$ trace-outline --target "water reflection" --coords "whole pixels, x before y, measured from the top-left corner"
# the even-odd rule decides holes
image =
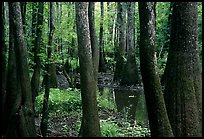
[[[145,97],[143,91],[139,90],[136,91],[116,89],[105,87],[101,87],[100,89],[99,87],[100,95],[103,95],[104,90],[105,92],[108,91],[108,99],[109,101],[113,101],[116,105],[115,105],[118,112],[118,115],[122,116],[122,118],[124,118],[129,122],[133,124],[134,123],[136,123],[142,126],[143,127],[149,127],[148,124],[148,118],[146,106]]]
[[[131,91],[123,90],[119,90],[115,89],[114,92],[115,97],[115,101],[117,109],[118,112],[123,115],[123,117],[127,119],[129,122],[133,124],[136,119],[136,112],[137,106],[141,93],[139,93]]]

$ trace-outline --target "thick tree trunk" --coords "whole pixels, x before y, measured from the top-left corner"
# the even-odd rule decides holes
[[[40,49],[42,45],[42,32],[43,18],[44,8],[44,4],[43,2],[39,2],[38,5],[37,23],[36,28],[36,33],[34,39],[34,61],[35,65],[34,66],[34,70],[33,75],[31,81],[32,94],[33,103],[35,103],[35,98],[38,94],[39,90],[40,79],[40,75],[41,65],[39,53],[40,53]]]
[[[18,135],[16,127],[17,121],[16,123],[17,117],[14,113],[18,111],[18,108],[20,104],[19,87],[19,85],[17,81],[16,67],[16,63],[14,45],[13,26],[13,24],[11,20],[12,19],[12,15],[10,13],[9,18],[9,54],[8,61],[7,80],[6,91],[5,109],[5,121],[4,119],[6,125],[5,128],[5,135],[9,137],[18,137]],[[9,13],[11,10],[10,5],[9,7]],[[9,102],[14,102],[12,103]]]
[[[124,85],[135,85],[135,84],[140,82],[138,71],[138,70],[135,57],[135,2],[128,2],[127,5],[128,10],[127,33],[127,52],[128,56],[127,57],[127,61],[125,65],[122,74],[121,72],[122,78],[121,83],[119,84]]]
[[[26,48],[24,38],[22,19],[21,14],[20,3],[18,2],[9,3],[10,28],[11,33],[9,34],[15,39],[9,38],[11,39],[9,59],[8,78],[7,91],[8,89],[6,102],[7,114],[7,132],[6,136],[14,137],[35,137],[36,135],[33,107],[32,98],[32,94],[29,76],[27,57],[26,53]]]
[[[48,111],[49,107],[48,103],[49,99],[49,94],[51,86],[50,87],[51,79],[51,67],[52,63],[50,63],[51,56],[52,54],[53,38],[55,28],[54,27],[54,2],[50,2],[50,27],[49,38],[48,45],[49,47],[47,48],[48,54],[48,58],[47,56],[48,65],[47,63],[46,68],[47,74],[45,76],[45,91],[43,105],[43,111],[42,116],[41,123],[40,127],[41,131],[43,137],[46,137],[47,133],[48,123],[49,113]]]
[[[90,33],[88,21],[87,2],[77,2],[76,4],[75,2],[76,8],[76,20],[77,30],[78,40],[79,52],[80,72],[80,83],[81,87],[82,107],[82,115],[83,113],[81,127],[79,135],[85,137],[92,137],[101,136],[100,130],[100,126],[98,113],[96,95],[96,83],[94,77],[94,71],[92,54],[90,38]]]
[[[125,29],[125,15],[126,13],[124,7],[124,3],[120,2],[118,2],[117,5],[117,17],[118,31],[119,39],[119,43],[116,49],[116,67],[114,75],[114,80],[117,81],[121,80],[122,76],[123,69],[124,65],[124,61],[126,48],[126,44]]]
[[[26,23],[25,17],[26,15],[26,4],[28,3],[24,2],[20,2],[21,10],[22,20],[24,33],[25,35],[26,31],[25,29]]]
[[[1,6],[2,16],[2,61],[1,65],[2,69],[2,93],[1,97],[2,95],[1,101],[2,99],[2,118],[5,119],[5,107],[4,103],[5,105],[6,88],[7,67],[7,56],[6,58],[7,52],[6,37],[6,33],[5,22],[6,18],[5,20],[5,8],[4,3],[3,1]],[[5,121],[4,119],[3,122],[3,127],[5,127]],[[3,130],[3,134],[5,134],[5,130],[4,130],[5,128]]]
[[[172,128],[174,135],[178,137],[182,137],[184,136],[189,137],[202,136],[202,87],[201,85],[202,81],[200,67],[198,60],[198,20],[197,22],[198,14],[197,3],[193,2],[185,2],[181,3],[173,3],[173,8],[171,30],[170,45],[168,57],[167,62],[167,69],[165,87],[165,98],[169,118]]]
[[[139,7],[140,29],[140,55],[141,71],[144,88],[145,97],[146,101],[148,114],[151,133],[152,138],[153,137],[169,137],[173,136],[173,135],[170,124],[168,118],[165,105],[158,74],[156,70],[155,53],[155,19],[153,7],[154,7],[154,3],[152,2],[139,2]]]
[[[95,29],[95,23],[94,12],[95,6],[94,2],[89,2],[88,14],[89,20],[90,35],[91,43],[92,55],[93,63],[94,73],[94,77],[97,85],[98,78],[98,74],[99,58],[99,51],[98,42]]]

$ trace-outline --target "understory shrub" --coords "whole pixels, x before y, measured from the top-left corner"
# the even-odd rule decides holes
[[[65,90],[53,89],[54,88],[50,89],[49,100],[48,105],[49,103],[49,112],[52,113],[61,113],[65,112],[76,111],[81,110],[81,100],[80,91],[77,89],[71,90],[73,89],[67,89]],[[42,111],[43,103],[44,93],[41,93],[41,95],[37,96],[36,101],[36,107],[35,109],[37,113],[41,113]]]

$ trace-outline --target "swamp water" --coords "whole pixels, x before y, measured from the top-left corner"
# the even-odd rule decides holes
[[[126,119],[127,121],[131,123],[135,123],[135,122],[143,127],[149,127],[148,124],[148,118],[146,106],[145,97],[143,91],[135,91],[127,90],[113,89],[105,87],[102,89],[100,89],[100,91],[103,90],[103,92],[107,92],[109,98],[108,100],[113,102],[117,110],[118,114],[119,115]]]

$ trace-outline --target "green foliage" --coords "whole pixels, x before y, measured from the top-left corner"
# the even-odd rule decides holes
[[[49,102],[48,101],[49,107],[49,112],[57,114],[64,113],[72,111],[80,111],[81,109],[81,97],[78,89],[73,90],[69,89],[65,90],[54,89],[50,89]],[[45,93],[41,93],[36,99],[36,112],[40,113],[42,112],[43,102],[43,94]]]
[[[156,43],[157,53],[159,53],[160,49],[165,45],[166,41],[168,41],[170,40],[167,40],[167,36],[171,34],[170,33],[168,30],[169,30],[168,25],[168,17],[170,13],[169,9],[170,5],[170,2],[157,2],[156,11]]]
[[[164,71],[166,65],[167,57],[167,53],[168,47],[167,43],[169,43],[170,39],[170,30],[168,20],[169,15],[171,14],[170,9],[170,2],[157,2],[156,11],[156,54],[158,59],[157,60],[157,64],[159,75],[161,75],[165,72]]]
[[[115,122],[115,118],[113,117],[108,118],[110,119],[104,120],[100,120],[100,123],[102,136],[107,137],[149,137],[150,135],[150,130],[148,128],[139,126],[140,125],[131,125],[131,124],[127,122],[123,119],[120,120],[120,124],[117,123],[119,122]]]
[[[110,100],[111,97],[110,96],[111,94],[109,89],[108,88],[104,88],[104,92],[103,95],[99,96],[101,95],[98,95],[97,99],[98,103],[98,106],[99,110],[111,110],[115,111],[116,109],[115,110],[115,105],[113,101],[114,100]],[[100,93],[96,93],[98,94]]]
[[[116,60],[115,62],[114,57],[112,57],[106,56],[106,60],[107,64],[106,66],[110,69],[109,70],[113,71],[114,67],[115,63],[116,65]]]
[[[138,125],[134,126],[130,126],[127,122],[127,127],[125,128],[124,126],[122,129],[122,134],[121,132],[119,136],[122,137],[150,137],[150,130],[147,128],[142,127]]]
[[[113,122],[115,121],[104,120],[100,120],[100,123],[101,127],[100,127],[101,129],[101,133],[103,137],[116,137],[120,132],[120,127],[115,123]]]
[[[163,54],[165,55],[161,58],[158,58],[157,62],[158,62],[157,66],[159,71],[159,74],[160,76],[164,74],[164,71],[166,66],[167,58],[168,54],[166,53]]]
[[[81,118],[82,114],[81,109],[81,103],[80,90],[77,89],[73,90],[69,89],[65,90],[54,89],[50,89],[49,105],[50,119],[49,127],[52,128],[59,128],[59,123],[54,123],[59,120],[60,120],[60,127],[59,131],[65,133],[63,134],[67,134],[67,132],[71,132],[70,134],[77,136],[81,126]],[[105,137],[141,137],[150,136],[150,132],[148,128],[145,128],[135,124],[133,125],[128,122],[126,118],[122,118],[118,119],[114,116],[109,116],[109,118],[105,120],[100,120],[100,124],[102,136]],[[114,102],[110,98],[111,93],[110,93],[109,89],[105,88],[104,87],[104,92],[102,96],[97,95],[97,99],[99,106],[99,111],[109,110],[113,112],[116,110]],[[36,98],[36,112],[41,114],[42,110],[43,98],[44,92],[40,92],[42,93]],[[71,119],[76,118],[74,124],[69,125],[69,121],[70,117]]]
[[[77,69],[79,66],[79,59],[73,58],[74,59],[70,60],[71,67],[74,69]]]

